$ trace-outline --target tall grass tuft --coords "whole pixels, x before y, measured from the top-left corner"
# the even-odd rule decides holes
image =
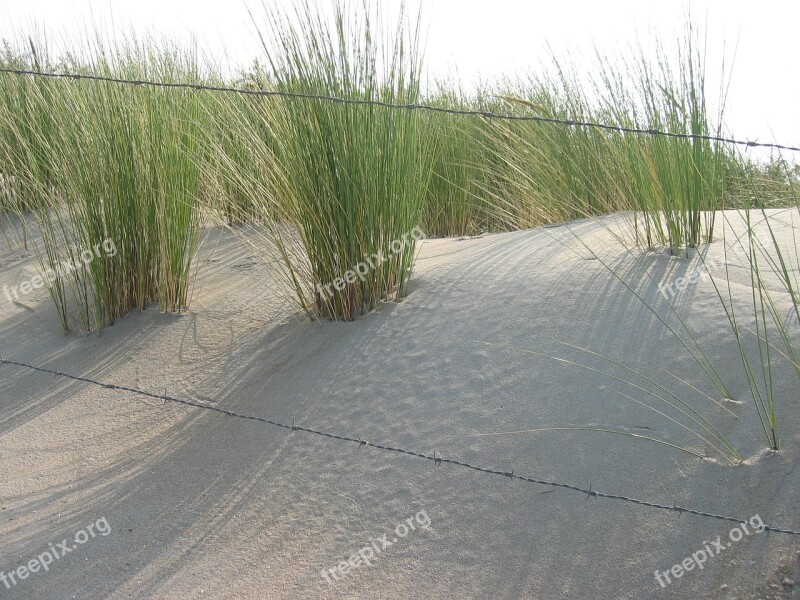
[[[490,120],[484,143],[490,157],[482,163],[488,174],[484,193],[505,227],[527,227],[618,211],[630,211],[631,236],[640,244],[652,248],[666,245],[674,254],[713,238],[713,215],[724,195],[724,174],[732,159],[730,151],[708,140],[620,133],[587,126]],[[705,59],[700,39],[689,25],[674,59],[660,45],[654,62],[642,52],[633,60],[612,61],[598,54],[596,73],[588,77],[579,75],[554,57],[552,66],[539,75],[497,86],[492,95],[501,105],[502,112],[580,122],[596,122],[631,128],[704,136],[720,134],[724,96],[716,120],[712,122],[706,95]]]
[[[481,166],[487,155],[482,140],[485,123],[479,119],[468,119],[441,113],[428,113],[423,116],[424,127],[433,136],[432,172],[423,207],[422,222],[424,229],[430,236],[439,237],[471,235],[486,231],[491,228],[490,209],[482,192],[487,187],[484,182],[486,171]],[[471,109],[467,96],[451,82],[440,82],[435,93],[425,99],[426,104],[449,109]]]
[[[277,100],[270,110],[278,112],[269,120],[274,147],[276,192],[283,218],[298,235],[307,259],[307,270],[292,258],[290,234],[279,228],[274,231],[301,306],[333,319],[351,320],[361,313],[375,308],[382,299],[405,295],[415,250],[412,242],[357,281],[348,283],[329,297],[319,290],[374,254],[389,253],[391,243],[418,226],[431,168],[430,148],[419,112],[388,109],[373,105],[348,105],[321,100]],[[335,2],[330,21],[317,4],[301,2],[294,19],[271,11],[265,36],[274,42],[273,47],[265,44],[274,85],[281,91],[398,103],[413,103],[419,100],[420,66],[417,31],[407,31],[403,17],[395,30],[386,32],[381,13],[365,3],[355,11]]]
[[[76,327],[84,331],[99,330],[136,308],[141,309],[154,300],[167,312],[180,311],[188,304],[191,280],[191,264],[200,230],[199,191],[203,152],[200,96],[193,92],[124,86],[106,83],[3,76],[0,83],[0,164],[7,164],[20,200],[17,210],[29,210],[41,235],[41,244],[35,248],[43,271],[57,274],[50,291],[64,328]],[[130,40],[113,46],[89,46],[87,53],[73,53],[64,68],[74,72],[169,81],[195,81],[199,79],[194,55],[172,47]],[[99,247],[108,239],[116,249],[116,255],[81,261],[81,253]]]

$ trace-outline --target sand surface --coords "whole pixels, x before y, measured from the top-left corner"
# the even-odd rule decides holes
[[[631,291],[641,294],[669,324],[677,321],[644,272],[661,282],[673,280],[697,264],[665,255],[624,253],[609,232],[617,217],[558,227],[464,239],[429,240],[422,245],[409,297],[350,323],[305,324],[273,288],[271,266],[228,231],[210,229],[199,255],[200,274],[189,313],[175,318],[154,308],[132,315],[96,336],[64,335],[46,293],[26,295],[24,308],[0,298],[0,356],[48,368],[270,419],[576,486],[744,518],[758,514],[769,525],[800,530],[800,400],[797,377],[781,359],[773,376],[785,450],[765,453],[766,444],[729,325],[710,281],[700,281],[675,295],[675,307],[731,389],[734,403],[723,400],[685,348]],[[8,589],[0,582],[0,598],[535,598],[789,598],[800,589],[800,535],[753,533],[662,589],[654,578],[721,535],[724,543],[735,524],[579,494],[327,438],[79,382],[0,364],[0,571],[8,573],[90,524],[105,518],[111,533],[99,535]],[[718,426],[748,460],[734,467],[684,428],[625,396],[669,410],[621,378],[660,394],[660,384]],[[0,249],[0,285],[15,285],[37,273],[33,255]],[[550,427],[606,428],[657,438],[708,456],[708,461],[644,439],[587,431],[478,435]],[[330,583],[321,575],[386,534],[396,542]],[[752,293],[746,270],[730,266],[730,291],[745,309]],[[797,213],[777,214],[780,242],[791,248]],[[777,304],[787,315],[792,304],[777,282],[768,280]],[[396,527],[416,515],[415,529],[399,539]],[[739,314],[744,325],[753,326],[752,308]],[[709,247],[709,257],[722,255],[722,240]],[[577,232],[597,256],[575,242]],[[600,353],[615,363],[564,343]],[[789,331],[800,342],[800,326]],[[604,266],[613,266],[625,285]]]

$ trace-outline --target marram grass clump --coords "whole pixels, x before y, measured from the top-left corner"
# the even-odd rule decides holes
[[[393,109],[369,104],[357,105],[311,99],[276,100],[270,124],[280,211],[296,230],[308,263],[302,266],[291,260],[285,233],[277,228],[275,237],[302,306],[329,318],[351,320],[386,299],[405,295],[416,246],[414,238],[367,273],[325,297],[316,290],[344,276],[347,271],[379,252],[385,254],[392,244],[420,224],[422,206],[431,172],[430,141],[419,111]],[[420,97],[420,60],[416,32],[408,32],[403,18],[394,33],[382,35],[381,13],[365,5],[352,12],[339,2],[333,7],[334,19],[326,21],[317,7],[303,2],[294,21],[274,13],[269,17],[266,39],[275,40],[275,47],[266,46],[274,86],[284,92],[403,104],[417,102]]]
[[[167,312],[181,311],[187,306],[191,284],[191,264],[197,245],[200,223],[199,196],[202,156],[201,96],[193,92],[83,81],[56,80],[6,75],[0,78],[0,163],[15,183],[16,211],[28,216],[42,241],[34,247],[43,272],[56,272],[63,261],[75,261],[76,255],[110,239],[118,250],[112,258],[94,261],[57,278],[49,288],[64,327],[86,331],[99,330],[135,309],[156,301]],[[193,56],[133,41],[108,48],[89,48],[82,63],[77,52],[64,68],[73,72],[168,81],[189,81],[198,79]],[[36,59],[28,68],[38,68],[44,52],[33,52]]]

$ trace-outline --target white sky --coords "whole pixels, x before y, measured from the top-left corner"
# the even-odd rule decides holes
[[[490,78],[534,68],[548,57],[547,43],[559,52],[570,51],[574,61],[588,70],[594,45],[611,55],[625,50],[638,32],[643,40],[655,33],[667,42],[681,33],[684,16],[690,8],[696,25],[707,26],[710,51],[709,72],[718,73],[723,43],[727,44],[729,58],[738,41],[726,121],[732,131],[739,137],[800,145],[800,81],[795,66],[795,41],[800,31],[800,2],[771,0],[588,0],[406,0],[411,13],[422,7],[427,33],[426,63],[430,75],[453,75],[469,86],[481,77]],[[259,46],[243,0],[0,0],[0,37],[11,37],[22,28],[40,25],[55,38],[71,35],[81,23],[99,22],[107,29],[113,15],[114,27],[153,31],[186,38],[193,32],[213,56],[226,55],[231,63],[246,65],[259,54]],[[260,0],[245,0],[257,14],[263,14]],[[293,0],[264,0],[268,6],[291,5]],[[384,7],[399,6],[399,0],[384,0]]]

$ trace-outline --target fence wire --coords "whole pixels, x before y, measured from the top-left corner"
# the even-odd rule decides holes
[[[198,84],[161,82],[71,73],[57,73],[7,68],[0,68],[0,73],[36,77],[103,82],[127,85],[240,94],[241,95],[322,101],[349,105],[372,106],[404,110],[416,110],[462,116],[468,116],[507,121],[537,122],[563,125],[569,127],[582,127],[640,135],[648,135],[690,140],[702,140],[744,146],[751,148],[765,148],[784,151],[800,152],[800,147],[783,144],[743,140],[710,135],[681,133],[665,131],[653,128],[639,128],[585,121],[530,115],[511,115],[477,110],[455,109],[414,103],[404,104],[370,100],[272,90],[256,90]]]
[[[681,506],[676,503],[672,505],[643,500],[623,495],[606,493],[596,490],[590,485],[588,489],[566,483],[535,478],[507,471],[496,470],[437,455],[435,451],[432,455],[402,448],[372,442],[359,438],[331,433],[301,426],[294,423],[290,425],[266,418],[253,415],[247,415],[199,402],[181,399],[164,394],[157,394],[134,388],[105,383],[89,378],[83,377],[0,357],[0,365],[11,365],[76,381],[99,386],[105,389],[128,392],[150,398],[220,413],[231,417],[259,422],[294,432],[298,431],[340,441],[354,443],[364,447],[370,447],[389,452],[397,453],[433,462],[435,466],[448,464],[487,474],[520,480],[525,482],[553,488],[571,490],[592,497],[619,501],[665,511],[691,514],[706,518],[738,523],[745,523],[747,519],[717,514],[688,507]],[[776,533],[800,536],[800,531],[767,525],[764,530]]]

